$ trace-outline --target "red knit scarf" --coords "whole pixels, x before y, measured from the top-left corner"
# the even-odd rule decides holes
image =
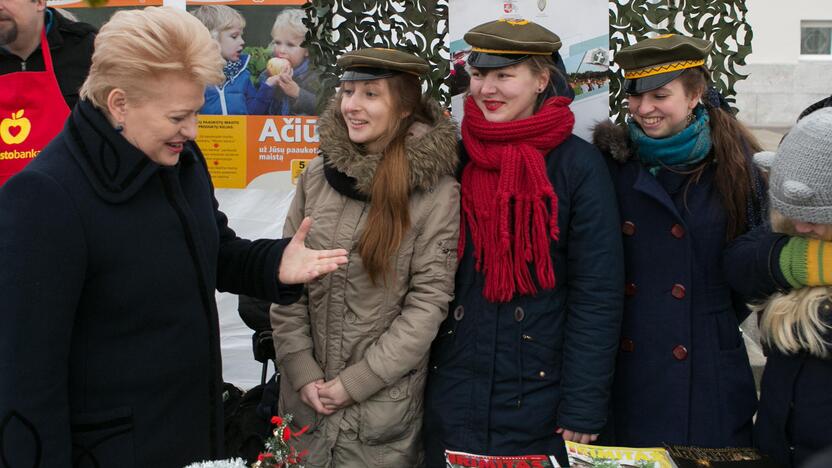
[[[574,124],[574,116],[569,107],[571,100],[564,97],[554,97],[547,100],[535,114],[528,118],[502,123],[494,123],[486,120],[472,97],[467,97],[464,107],[464,118],[461,126],[463,142],[471,160],[463,170],[461,185],[462,206],[459,254],[464,252],[467,226],[471,232],[477,271],[483,271],[485,278],[484,297],[491,302],[508,302],[518,292],[527,295],[537,293],[537,288],[527,265],[533,260],[537,281],[542,289],[551,289],[556,285],[549,238],[557,240],[559,233],[557,218],[558,199],[546,171],[545,156],[571,134]]]

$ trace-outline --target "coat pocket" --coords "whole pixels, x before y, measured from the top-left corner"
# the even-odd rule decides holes
[[[409,386],[410,377],[406,376],[395,384],[385,388],[360,404],[360,421],[359,436],[360,440],[368,445],[380,445],[401,439],[412,429],[411,424],[413,417],[413,403]]]
[[[73,467],[94,467],[117,466],[127,468],[136,466],[136,456],[134,444],[134,425],[132,408],[127,407],[116,408],[91,412],[77,413],[72,416],[71,433],[72,433]]]

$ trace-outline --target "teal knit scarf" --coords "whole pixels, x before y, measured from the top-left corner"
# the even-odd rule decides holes
[[[680,132],[669,137],[656,139],[647,136],[644,132],[632,119],[628,119],[629,135],[637,150],[638,157],[653,175],[663,166],[687,166],[695,164],[703,160],[711,150],[712,144],[709,123],[709,116],[703,106],[697,106],[694,111],[695,118],[693,122]]]

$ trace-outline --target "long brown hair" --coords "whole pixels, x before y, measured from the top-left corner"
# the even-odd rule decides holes
[[[709,118],[715,165],[714,183],[720,197],[721,203],[727,214],[726,240],[732,240],[747,230],[747,209],[750,198],[754,192],[752,185],[753,169],[748,155],[760,151],[761,147],[752,133],[731,114],[718,107],[706,106]],[[697,67],[685,70],[679,78],[688,96],[696,94],[703,97],[709,84],[703,68]],[[697,167],[690,182],[697,182],[706,168],[707,163]]]
[[[394,116],[408,115],[393,119],[383,139],[384,147],[383,154],[374,174],[370,196],[370,206],[365,229],[361,236],[358,248],[361,258],[373,284],[377,284],[380,278],[386,284],[391,275],[390,260],[396,253],[410,226],[409,201],[410,197],[410,167],[406,152],[405,141],[410,127],[415,122],[432,123],[422,103],[421,87],[419,77],[406,73],[400,73],[386,79],[392,101]],[[339,125],[345,125],[340,109],[341,95],[339,91],[337,110]]]

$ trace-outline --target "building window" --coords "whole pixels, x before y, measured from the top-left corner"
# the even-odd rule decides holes
[[[832,21],[801,21],[801,55],[832,55]]]

